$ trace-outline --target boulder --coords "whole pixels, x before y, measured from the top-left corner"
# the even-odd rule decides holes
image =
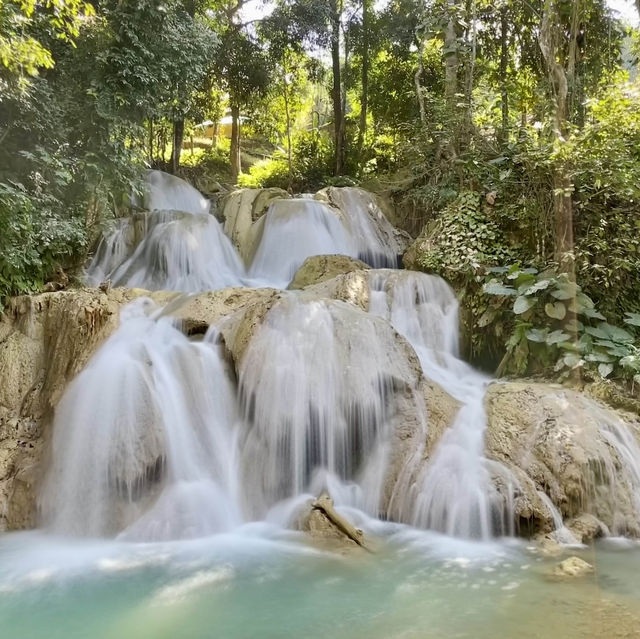
[[[613,410],[577,392],[558,385],[522,381],[492,384],[486,393],[485,404],[487,412],[486,455],[511,471],[516,479],[515,496],[518,522],[532,533],[543,532],[549,527],[549,511],[539,499],[539,491],[545,492],[565,519],[572,520],[573,532],[580,539],[589,540],[606,530],[619,535],[640,536],[640,424],[628,415]],[[518,513],[518,501],[530,505]]]
[[[359,548],[370,552],[369,543],[365,538],[363,531],[355,527],[335,510],[332,499],[325,493],[315,500],[309,503],[295,524],[296,528],[308,534],[312,542],[323,547],[342,552],[352,551]]]
[[[0,460],[0,530],[29,528],[35,524],[35,489],[40,478],[43,456],[46,451],[53,411],[70,381],[84,366],[95,351],[118,326],[121,307],[135,299],[146,295],[159,304],[168,304],[165,312],[170,312],[183,322],[183,331],[188,334],[203,334],[211,324],[224,324],[224,319],[241,311],[246,312],[254,305],[266,304],[277,292],[270,289],[227,289],[190,296],[172,292],[150,292],[140,289],[91,289],[85,288],[20,297],[10,300],[0,321]],[[240,354],[244,345],[244,335],[241,331],[232,343]],[[223,332],[232,331],[234,325],[230,324]]]
[[[579,577],[583,577],[594,572],[593,566],[580,558],[575,556],[572,556],[557,564],[553,571],[553,576],[562,578],[571,577],[569,578]]]
[[[291,289],[302,289],[308,286],[332,279],[339,275],[361,270],[366,270],[370,268],[368,265],[360,260],[343,255],[320,255],[307,258],[298,270],[288,288]]]
[[[410,270],[422,270],[421,266],[419,262],[419,257],[432,248],[434,229],[434,225],[427,224],[415,240],[408,245],[405,250],[403,256],[403,267]]]
[[[284,190],[276,188],[266,189],[243,189],[232,191],[219,200],[217,208],[217,217],[224,227],[225,233],[230,237],[246,264],[250,264],[261,237],[264,224],[263,217],[272,202],[277,199],[290,198],[289,194]]]
[[[365,270],[358,270],[338,275],[331,279],[322,280],[317,283],[307,285],[302,291],[302,295],[309,299],[331,299],[344,301],[356,306],[365,311],[369,311],[370,293],[370,288],[368,275],[369,271]]]
[[[609,535],[610,533],[607,527],[593,515],[587,514],[583,514],[566,522],[566,527],[579,543],[586,544],[593,542],[596,539]]]

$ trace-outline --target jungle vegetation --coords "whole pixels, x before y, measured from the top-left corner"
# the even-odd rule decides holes
[[[566,376],[579,367],[599,376],[639,381],[640,301],[640,86],[636,80],[637,31],[621,21],[605,0],[185,0],[0,0],[0,297],[39,291],[57,266],[72,271],[82,265],[101,230],[126,210],[128,195],[139,187],[145,168],[159,168],[185,177],[201,188],[278,187],[299,193],[330,185],[360,185],[383,195],[394,205],[398,224],[418,239],[412,266],[443,275],[464,295],[471,357],[500,365],[501,372],[519,374],[544,371]]]

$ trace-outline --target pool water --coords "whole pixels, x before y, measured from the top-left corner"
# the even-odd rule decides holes
[[[571,550],[596,567],[592,576],[558,581],[548,576],[560,558],[544,558],[536,548],[514,540],[491,543],[472,543],[408,529],[392,534],[375,553],[336,554],[310,547],[300,535],[253,524],[234,533],[195,541],[158,544],[125,544],[113,542],[54,539],[37,532],[11,534],[0,537],[0,633],[2,639],[75,638],[118,639],[280,639],[312,637],[338,637],[342,639],[510,638],[533,639],[640,637],[640,544],[608,542],[591,550]]]

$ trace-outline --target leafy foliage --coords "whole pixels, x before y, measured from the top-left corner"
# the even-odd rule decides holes
[[[419,265],[426,270],[436,272],[450,280],[459,282],[468,278],[474,279],[482,265],[501,264],[508,260],[509,254],[503,234],[489,213],[490,207],[481,207],[479,194],[471,192],[462,192],[442,213],[429,231],[429,235],[433,238],[432,242],[427,241],[427,250],[423,251],[419,257]]]
[[[490,268],[482,291],[492,299],[478,323],[481,329],[491,328],[507,334],[506,353],[500,367],[500,373],[518,375],[544,372],[558,375],[563,380],[578,369],[590,375],[604,378],[615,377],[626,380],[640,381],[640,334],[636,333],[636,327],[640,327],[640,314],[627,312],[624,321],[627,329],[609,323],[590,297],[567,274],[549,270],[541,272],[534,268],[514,266]]]

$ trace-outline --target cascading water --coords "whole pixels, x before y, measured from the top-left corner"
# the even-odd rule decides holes
[[[157,211],[178,210],[193,214],[208,214],[210,210],[210,203],[199,191],[183,180],[175,176],[156,170],[151,170],[147,175],[144,195],[142,203],[144,208],[149,211]]]
[[[237,366],[238,382],[231,380],[212,331],[201,343],[190,341],[171,320],[140,302],[124,312],[122,325],[70,387],[57,409],[51,471],[42,498],[42,510],[55,530],[86,535],[119,534],[128,539],[164,539],[212,534],[264,516],[283,503],[328,489],[337,504],[458,537],[478,539],[513,533],[513,501],[519,483],[501,463],[484,458],[486,419],[483,401],[488,380],[460,360],[458,342],[458,303],[450,287],[436,276],[393,270],[368,271],[369,314],[345,302],[309,299],[303,291],[284,294],[256,330]],[[328,189],[328,198],[339,210],[312,198],[274,200],[263,221],[264,229],[248,275],[229,240],[191,187],[183,187],[176,178],[155,172],[149,175],[148,202],[181,207],[184,211],[155,211],[138,220],[123,222],[103,244],[89,270],[96,282],[108,276],[114,284],[191,292],[249,284],[285,288],[303,261],[312,255],[336,253],[363,257],[373,264],[394,262],[397,248],[389,222],[374,224],[375,203],[359,189]],[[424,465],[429,420],[409,348],[403,350],[393,329],[406,339],[416,353],[422,372],[461,404],[457,414]],[[630,480],[640,487],[640,453],[627,429],[607,422],[600,427],[625,464],[635,470]],[[415,420],[413,450],[404,453],[404,469],[392,471],[392,440],[400,422]]]
[[[341,254],[357,256],[357,251],[350,235],[342,222],[333,210],[323,203],[305,198],[278,200],[271,204],[267,213],[261,240],[253,259],[249,272],[250,277],[257,282],[261,281],[269,285],[285,288],[292,280],[297,270],[309,256],[327,254]]]
[[[496,524],[493,511],[501,513],[503,508],[494,489],[484,456],[484,436],[486,421],[483,403],[484,393],[488,380],[459,359],[458,344],[458,304],[452,289],[440,278],[420,273],[393,271],[375,271],[370,274],[370,311],[387,319],[413,346],[426,376],[439,384],[462,405],[452,426],[443,436],[412,498],[412,503],[404,506],[405,518],[418,527],[433,529],[455,536],[486,539],[495,534],[508,532]]]
[[[406,354],[400,350],[388,325],[343,302],[305,301],[296,292],[291,294],[269,313],[265,323],[250,344],[240,369],[239,383],[246,428],[243,446],[244,481],[257,496],[253,503],[271,505],[280,500],[309,492],[317,494],[331,484],[340,494],[331,493],[337,503],[358,507],[376,516],[380,510],[382,489],[387,471],[388,444],[391,434],[392,397],[394,386],[406,384],[410,374]],[[415,399],[414,412],[422,416],[422,405]]]
[[[224,235],[218,222],[211,215],[193,214],[176,211],[157,211],[149,216],[147,233],[133,253],[123,261],[113,262],[110,270],[102,263],[89,270],[89,277],[95,281],[100,277],[111,280],[112,285],[143,288],[150,290],[173,290],[189,292],[196,292],[243,285],[246,279],[243,266],[229,239]],[[112,245],[112,236],[102,241]]]
[[[150,300],[142,298],[123,310],[121,325],[69,387],[56,409],[52,447],[52,463],[40,502],[45,521],[55,532],[86,536],[111,536],[118,534],[127,539],[156,540],[201,536],[231,529],[239,524],[236,466],[234,461],[233,426],[237,419],[234,388],[213,333],[200,342],[189,341],[169,317],[156,317],[160,312]]]
[[[358,257],[375,268],[396,267],[401,250],[395,236],[395,229],[383,214],[373,195],[361,189],[353,187],[335,188],[327,189],[329,198],[339,209],[344,217]]]
[[[385,219],[386,227],[378,218],[384,218],[379,210],[373,210],[370,202],[359,189],[352,189],[339,197],[340,211],[312,198],[278,199],[271,204],[261,224],[258,243],[247,275],[239,255],[215,218],[209,214],[209,203],[192,187],[178,178],[158,171],[148,173],[144,203],[151,212],[118,221],[115,229],[104,235],[86,274],[86,283],[95,286],[107,280],[114,286],[138,287],[153,290],[173,290],[195,292],[245,285],[286,288],[305,259],[314,255],[339,254],[360,257],[374,266],[395,265],[398,251],[390,224]]]

